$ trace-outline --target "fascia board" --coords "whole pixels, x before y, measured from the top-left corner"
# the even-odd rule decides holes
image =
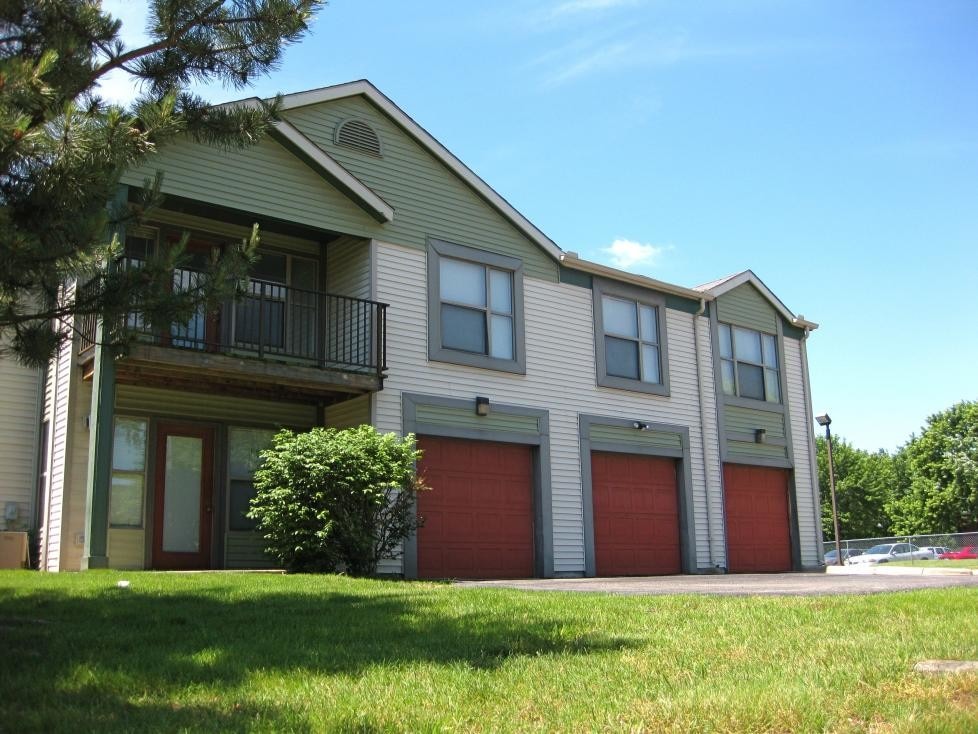
[[[788,322],[795,326],[813,331],[818,328],[818,324],[795,316],[783,303],[763,282],[752,270],[747,270],[725,280],[721,283],[704,291],[713,294],[714,297],[718,297],[744,284],[749,283],[755,287]]]
[[[649,277],[631,273],[580,258],[571,253],[564,252],[560,258],[561,264],[572,269],[608,278],[615,281],[628,283],[649,289],[694,300],[714,301],[714,296],[710,293],[695,290],[657,280]]]

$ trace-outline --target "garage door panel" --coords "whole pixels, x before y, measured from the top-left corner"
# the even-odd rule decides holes
[[[725,464],[724,475],[728,561],[728,569],[732,572],[779,572],[791,570],[788,494],[788,472],[783,469]]]
[[[681,573],[678,490],[676,467],[674,459],[604,452],[592,452],[592,492],[595,539],[595,562],[598,575],[649,575]]]
[[[418,500],[419,513],[426,521],[418,533],[418,575],[423,578],[496,578],[533,576],[533,535],[532,460],[531,450],[528,446],[445,438],[421,437],[418,447],[425,451],[418,469],[432,490],[420,494]],[[428,517],[438,517],[436,522],[430,523]]]

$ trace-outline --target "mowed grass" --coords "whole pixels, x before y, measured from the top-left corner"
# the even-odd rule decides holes
[[[916,567],[920,566],[926,568],[932,567],[936,568],[941,567],[973,570],[978,569],[978,560],[974,559],[949,559],[947,560],[935,559],[933,560],[925,560],[905,561],[891,562],[883,565],[902,566],[912,566]]]
[[[458,588],[447,585],[313,576],[92,572],[74,574],[0,573],[0,732],[220,731],[523,731],[978,732],[978,676],[925,677],[911,670],[920,659],[978,659],[978,589],[959,588],[855,597],[771,598],[686,596],[636,597]],[[131,582],[129,590],[115,587],[123,577]]]

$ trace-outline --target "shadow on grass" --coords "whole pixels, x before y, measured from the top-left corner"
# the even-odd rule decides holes
[[[399,668],[421,663],[490,671],[514,656],[587,653],[623,649],[628,643],[609,634],[575,635],[580,619],[549,610],[517,619],[505,607],[481,608],[476,601],[453,605],[447,596],[399,589],[394,594],[278,591],[249,598],[239,590],[210,587],[198,593],[157,593],[109,589],[84,598],[43,590],[0,600],[0,640],[4,640],[0,676],[0,731],[68,730],[79,731],[208,729],[234,732],[254,728],[302,731],[312,728],[300,707],[268,700],[275,695],[236,696],[254,675],[278,677],[277,690],[298,683],[311,676],[358,675],[378,666]],[[377,731],[369,719],[337,722],[340,730]]]

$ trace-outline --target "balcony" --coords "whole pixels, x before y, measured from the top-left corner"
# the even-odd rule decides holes
[[[136,312],[127,316],[127,328],[133,336],[128,355],[117,363],[116,373],[119,383],[163,386],[189,390],[300,401],[314,400],[329,403],[382,388],[386,370],[386,304],[292,287],[273,282],[251,279],[245,296],[213,313],[197,312],[186,325],[174,324],[167,332],[153,332]],[[86,378],[90,376],[96,336],[95,318],[89,317],[80,320],[80,359]],[[189,269],[174,272],[174,288],[193,288],[200,274]]]

